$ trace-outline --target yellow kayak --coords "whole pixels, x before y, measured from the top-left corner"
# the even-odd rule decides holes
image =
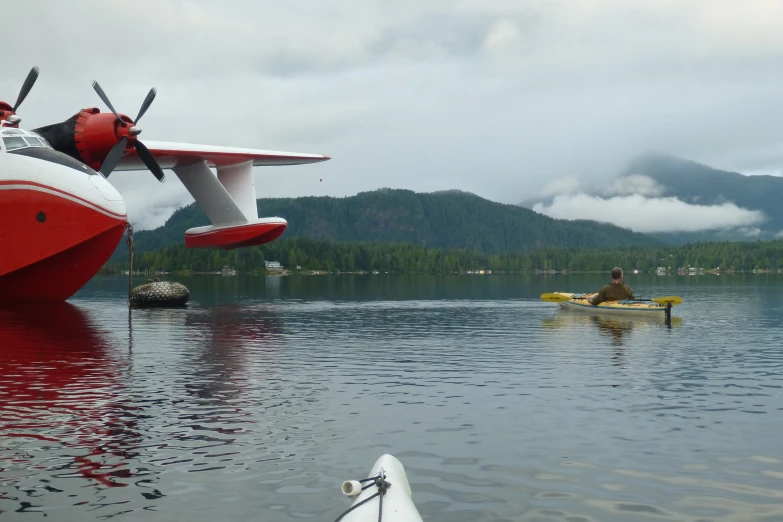
[[[563,300],[559,302],[561,307],[583,311],[618,314],[630,316],[635,316],[640,315],[665,317],[666,306],[655,302],[623,300],[619,301],[609,301],[603,302],[594,307],[589,301],[598,293],[576,293],[554,292],[554,295],[562,296]]]

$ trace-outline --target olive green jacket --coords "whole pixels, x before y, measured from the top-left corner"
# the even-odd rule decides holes
[[[591,301],[591,305],[597,305],[605,301],[626,300],[634,300],[635,298],[633,292],[630,287],[623,283],[612,283],[605,285]]]

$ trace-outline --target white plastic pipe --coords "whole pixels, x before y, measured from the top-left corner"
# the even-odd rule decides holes
[[[346,496],[353,497],[358,495],[361,493],[362,487],[361,483],[355,480],[350,480],[342,482],[342,493]]]

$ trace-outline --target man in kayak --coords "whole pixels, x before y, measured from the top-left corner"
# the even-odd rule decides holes
[[[623,272],[621,268],[616,267],[611,271],[612,281],[610,284],[606,284],[590,302],[594,306],[606,301],[625,300],[635,300],[633,292],[630,287],[623,283]]]

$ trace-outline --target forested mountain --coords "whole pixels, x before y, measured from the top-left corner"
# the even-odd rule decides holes
[[[488,254],[494,254],[511,251],[528,252],[547,247],[615,247],[631,245],[660,245],[662,241],[610,225],[587,221],[557,220],[515,205],[495,203],[470,193],[455,191],[420,193],[407,190],[382,189],[343,198],[326,197],[270,198],[258,200],[259,216],[281,216],[290,223],[282,238],[301,237],[322,240],[349,242],[363,241],[398,242],[434,248],[469,249]],[[185,230],[192,227],[208,225],[209,221],[197,205],[192,204],[175,212],[163,227],[150,231],[139,231],[134,234],[136,251],[140,253],[183,242]],[[127,247],[122,242],[112,258],[113,262],[127,259]]]

